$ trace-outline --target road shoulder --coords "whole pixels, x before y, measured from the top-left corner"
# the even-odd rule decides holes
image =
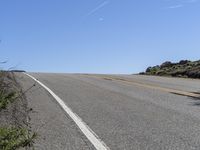
[[[31,118],[30,122],[33,129],[38,133],[38,137],[35,144],[35,149],[41,149],[39,150],[48,149],[69,149],[74,150],[78,149],[81,150],[90,149],[94,149],[94,148],[77,127],[68,115],[64,113],[64,112],[55,101],[52,96],[41,87],[28,77],[22,74],[18,74],[18,80],[22,86],[24,91],[25,90],[29,88],[34,84],[37,84],[33,88],[26,93],[27,100],[28,102],[28,106],[32,108],[32,112],[30,114],[30,118]]]

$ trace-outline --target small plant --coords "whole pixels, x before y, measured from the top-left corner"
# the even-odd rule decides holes
[[[153,74],[151,75],[156,74],[157,71],[159,71],[159,67],[157,66],[153,67],[150,69],[150,74]]]
[[[14,102],[17,98],[19,94],[18,94],[16,89],[15,89],[12,80],[13,82],[13,80],[9,74],[9,73],[4,71],[0,71],[0,112],[2,109],[6,109],[8,105]]]
[[[0,91],[0,112],[2,109],[6,109],[8,105],[8,104],[13,103],[15,99],[16,99],[18,94],[15,92],[11,92],[7,94],[3,92],[5,91]]]
[[[37,133],[29,133],[31,132],[27,129],[18,127],[19,128],[13,127],[1,127],[0,130],[0,149],[3,150],[15,150],[19,148],[26,147],[32,147],[34,142],[33,142],[37,135],[35,134]]]

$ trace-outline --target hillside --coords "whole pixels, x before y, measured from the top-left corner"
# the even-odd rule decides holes
[[[200,78],[200,60],[196,61],[182,60],[181,61],[177,63],[173,63],[169,61],[163,63],[163,64],[151,67],[148,67],[146,70],[146,72],[142,72],[139,74],[148,75],[166,76],[178,77],[193,78]]]

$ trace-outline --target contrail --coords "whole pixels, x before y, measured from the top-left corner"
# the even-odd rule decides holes
[[[99,5],[95,8],[90,11],[85,17],[87,17],[93,14],[105,6],[109,3],[109,1],[105,1]]]
[[[168,7],[170,9],[174,9],[179,8],[184,6],[180,4],[181,5],[176,5]]]
[[[194,4],[200,1],[198,0],[165,0],[166,2],[170,2],[175,1],[173,2],[177,3],[177,5],[173,5],[165,8],[163,9],[175,9],[179,8],[184,7],[190,4]]]

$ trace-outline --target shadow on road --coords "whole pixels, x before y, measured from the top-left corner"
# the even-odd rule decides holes
[[[200,92],[192,92],[190,93],[197,94],[199,95],[198,97],[194,96],[196,97],[193,96],[190,96],[178,93],[170,92],[171,93],[176,95],[185,96],[191,99],[192,100],[194,100],[194,102],[191,102],[190,105],[195,106],[200,106],[200,98]]]
[[[195,98],[194,97],[190,98],[195,101],[190,104],[193,106],[200,106],[200,96]]]
[[[195,106],[200,106],[200,101],[196,102],[194,102],[190,105]]]
[[[193,106],[200,106],[200,97],[200,92],[193,92],[191,93],[198,94],[199,96],[199,97],[191,97],[189,98],[195,101],[190,104]]]

